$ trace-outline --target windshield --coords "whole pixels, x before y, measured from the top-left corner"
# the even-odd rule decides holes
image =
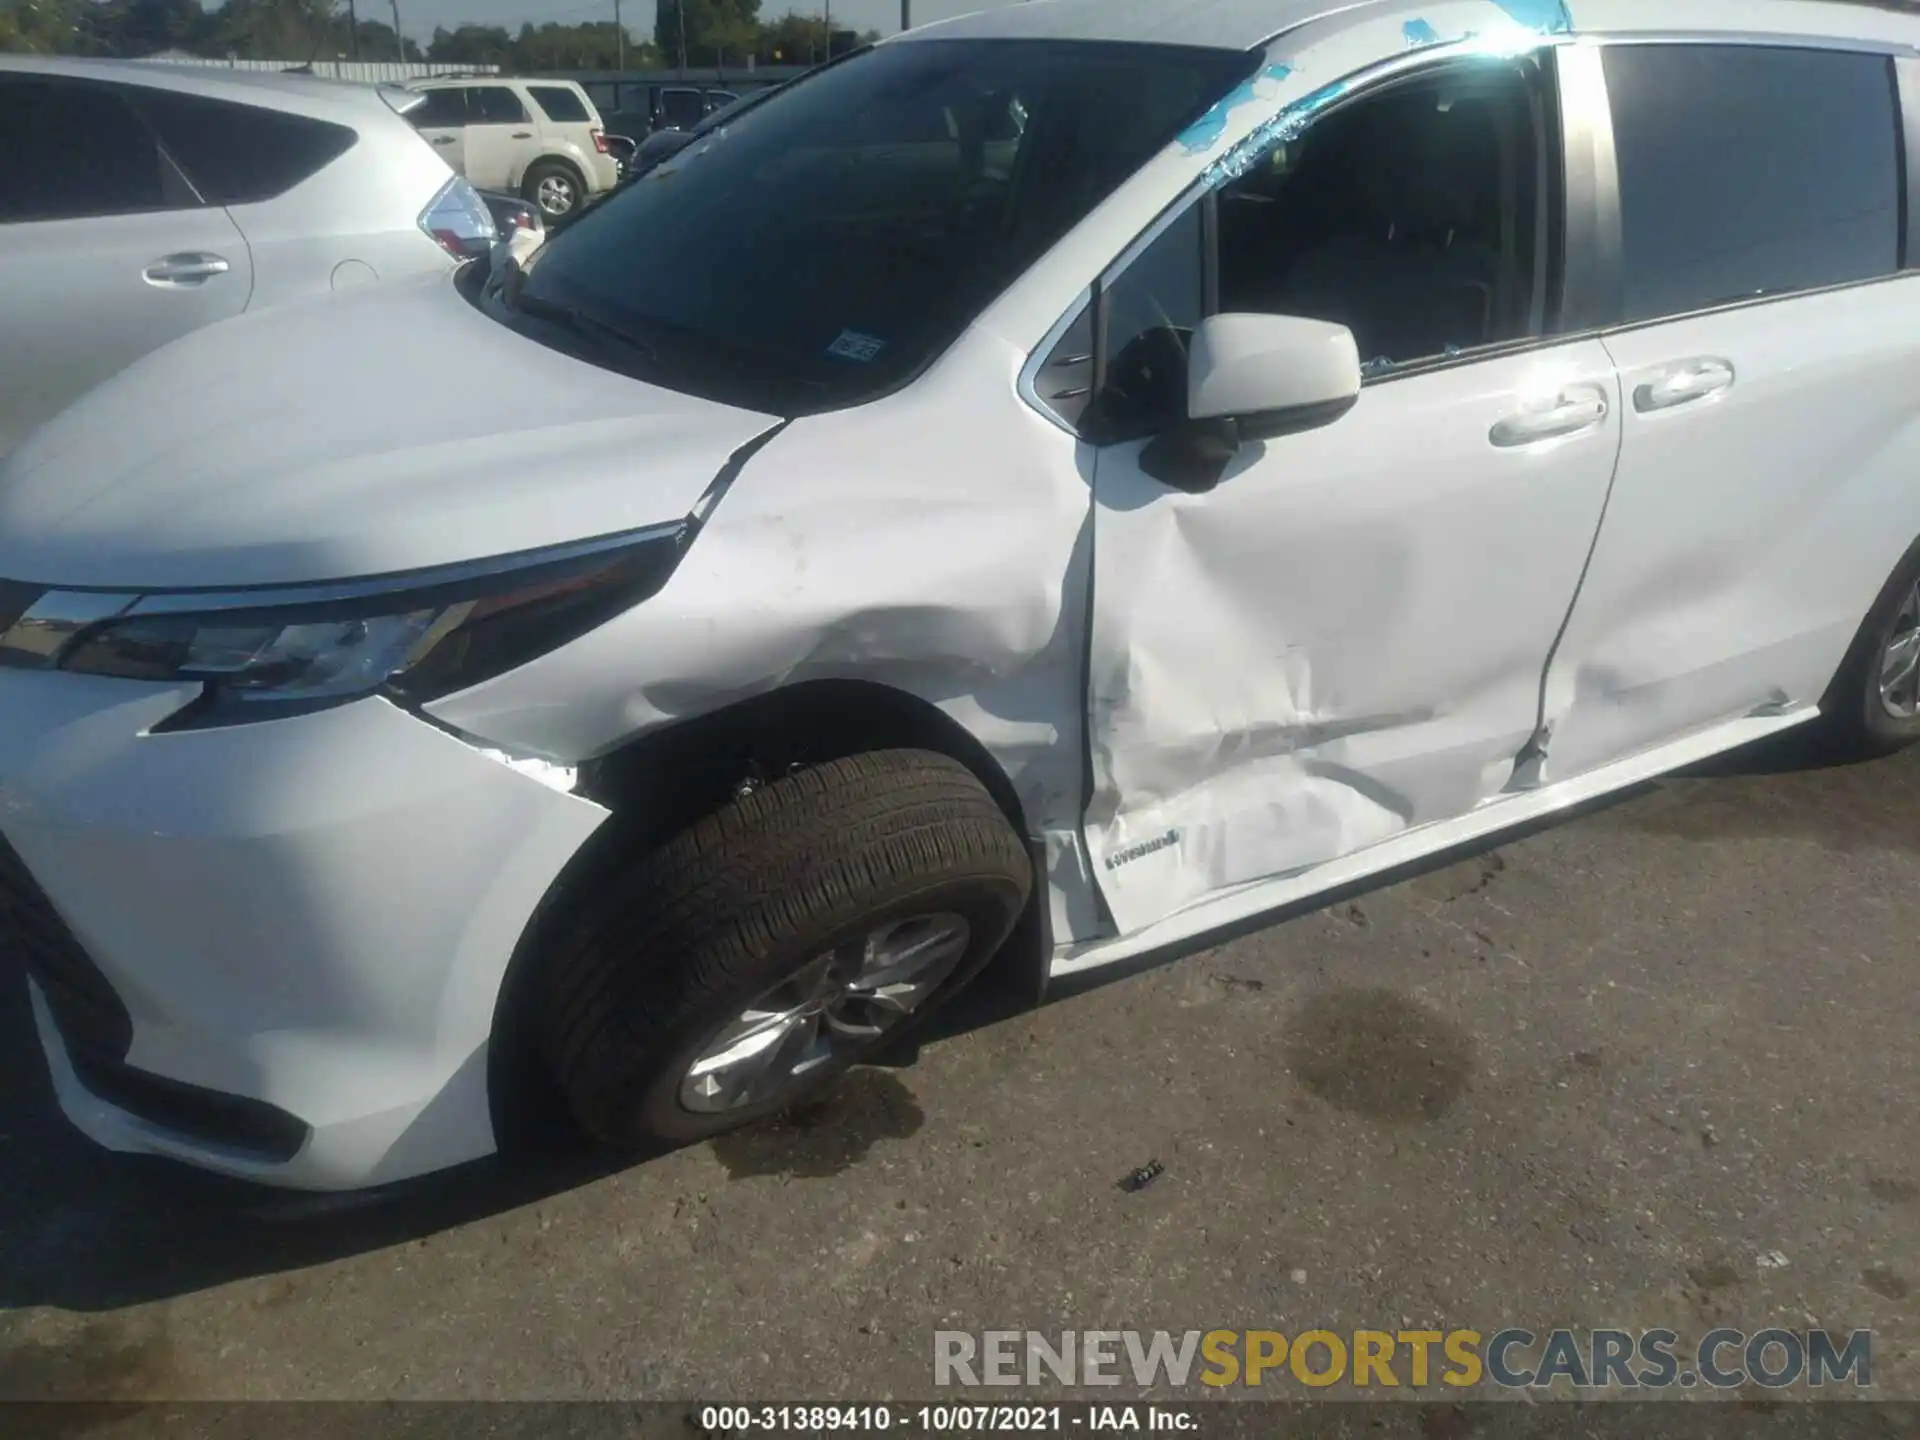
[[[796,81],[588,214],[530,258],[513,310],[497,303],[494,313],[550,344],[566,344],[555,315],[574,319],[566,334],[620,334],[627,342],[618,356],[594,357],[658,383],[774,414],[793,415],[856,404],[896,388],[923,368],[1036,259],[1252,68],[1253,55],[1195,48],[1057,41],[920,41],[883,45]]]

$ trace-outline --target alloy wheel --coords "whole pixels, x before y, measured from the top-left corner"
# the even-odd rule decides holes
[[[684,1075],[678,1096],[684,1109],[708,1114],[763,1103],[799,1089],[822,1068],[856,1050],[864,1050],[906,1020],[951,974],[968,951],[972,933],[966,918],[947,911],[887,922],[852,942],[819,956],[761,996],[715,1035]]]

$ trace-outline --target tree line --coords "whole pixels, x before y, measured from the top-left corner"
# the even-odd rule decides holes
[[[612,18],[613,0],[606,0],[606,18],[573,23],[523,24],[517,34],[502,26],[437,27],[426,46],[395,32],[411,0],[229,0],[213,9],[196,0],[0,0],[0,50],[134,58],[174,49],[210,58],[304,61],[343,59],[425,61],[466,65],[497,65],[508,71],[595,70],[616,68],[623,54],[627,69],[672,67],[683,62],[698,67],[813,63],[828,56],[828,29],[821,18],[790,13],[770,21],[761,18],[761,0],[659,0],[653,36],[620,33]],[[835,36],[834,50],[845,49],[854,39],[842,31]]]

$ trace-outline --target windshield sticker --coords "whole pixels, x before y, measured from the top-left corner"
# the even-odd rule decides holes
[[[872,336],[850,330],[844,330],[827,348],[826,353],[831,356],[861,363],[868,363],[876,359],[885,347],[886,341]]]
[[[1440,43],[1440,36],[1431,23],[1423,19],[1409,20],[1403,25],[1403,36],[1406,44],[1410,49],[1433,45]]]
[[[1293,73],[1292,65],[1275,62],[1225,96],[1179,137],[1179,142],[1188,154],[1195,155],[1211,149],[1223,139],[1231,112],[1236,109],[1255,100],[1270,97],[1275,87]]]

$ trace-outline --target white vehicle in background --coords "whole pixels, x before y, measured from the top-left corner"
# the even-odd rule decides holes
[[[570,81],[538,81],[490,77],[483,79],[440,79],[409,82],[410,88],[426,97],[426,103],[407,117],[450,166],[480,190],[516,193],[538,205],[547,222],[567,219],[594,197],[614,190],[620,182],[620,164],[609,145],[599,113],[582,86]]]
[[[492,244],[488,212],[399,116],[412,94],[298,77],[204,68],[0,55],[0,366],[0,455],[72,401],[143,355],[200,327],[249,311],[379,280],[445,270]]]
[[[1920,189],[1920,22],[1877,7],[1765,0],[1267,0],[1037,0],[915,30],[813,72],[685,149],[533,253],[194,335],[114,380],[0,464],[0,944],[21,955],[61,1105],[95,1139],[282,1185],[349,1189],[489,1154],[526,1096],[552,1085],[587,1132],[614,1144],[690,1141],[777,1112],[942,1006],[989,963],[1025,997],[1160,958],[1797,725],[1868,754],[1920,739]]]

